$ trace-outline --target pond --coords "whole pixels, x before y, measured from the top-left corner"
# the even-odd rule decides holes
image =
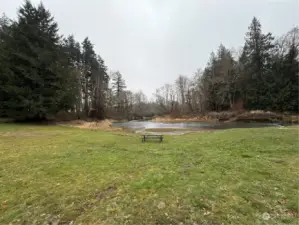
[[[281,126],[276,123],[271,123],[249,122],[193,122],[173,123],[145,121],[129,121],[127,122],[116,122],[111,126],[118,127],[133,130],[138,133],[144,132],[155,133],[166,133],[181,134],[196,131],[227,129],[236,128],[256,128],[260,127]]]

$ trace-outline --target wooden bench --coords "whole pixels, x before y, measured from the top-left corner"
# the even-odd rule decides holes
[[[145,141],[150,139],[155,140],[153,139],[160,140],[161,143],[163,140],[163,135],[143,135],[142,138],[142,142],[146,142]]]

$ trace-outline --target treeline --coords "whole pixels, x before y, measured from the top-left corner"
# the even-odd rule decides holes
[[[126,90],[125,82],[120,72],[112,72],[109,77],[108,70],[101,56],[95,52],[93,44],[87,36],[81,44],[72,35],[65,37],[58,34],[58,25],[51,14],[41,3],[36,7],[29,1],[25,1],[18,11],[16,20],[12,20],[3,15],[0,20],[0,116],[14,118],[18,120],[41,120],[55,117],[59,111],[75,114],[77,119],[89,117],[101,119],[108,116],[132,116],[137,113],[145,111],[149,112],[145,96],[142,92],[134,93]]]
[[[298,83],[299,61],[298,53],[299,47],[299,28],[295,27],[286,34],[275,39],[271,33],[263,33],[258,19],[254,17],[245,38],[245,43],[242,49],[238,52],[230,50],[221,44],[216,53],[212,52],[206,67],[202,70],[199,69],[192,78],[181,75],[176,79],[174,84],[167,84],[157,90],[155,94],[157,103],[165,113],[175,114],[204,113],[211,111],[236,110],[266,110],[284,112],[298,112]]]
[[[17,19],[12,20],[3,15],[0,19],[0,117],[8,117],[20,120],[41,120],[49,118],[55,118],[60,111],[73,115],[72,119],[95,118],[137,119],[146,116],[161,114],[172,114],[205,113],[211,111],[236,110],[243,109],[256,109],[289,112],[298,112],[298,72],[299,28],[294,28],[280,38],[274,38],[271,33],[263,34],[260,22],[254,17],[246,35],[244,47],[237,53],[221,45],[216,53],[212,53],[206,67],[202,70],[198,70],[192,78],[180,75],[173,84],[167,84],[157,90],[155,94],[155,102],[149,102],[144,94],[140,91],[136,93],[127,90],[125,80],[119,71],[109,72],[102,57],[96,53],[93,45],[87,36],[80,44],[72,35],[64,37],[58,33],[58,25],[49,11],[41,4],[34,6],[27,0],[20,8],[17,13]]]
[[[110,118],[119,119],[140,119],[144,117],[150,117],[157,114],[156,108],[156,103],[148,101],[147,96],[141,91],[135,92],[135,93],[131,91],[126,89],[125,81],[119,71],[110,74],[111,80],[111,87],[108,91],[106,110],[106,117]]]

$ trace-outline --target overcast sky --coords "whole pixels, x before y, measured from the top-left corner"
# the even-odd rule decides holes
[[[299,24],[299,0],[159,0],[43,0],[45,7],[49,9],[59,25],[61,35],[74,34],[77,40],[82,41],[87,35],[94,44],[96,50],[105,61],[110,70],[119,70],[123,75],[127,83],[128,88],[134,91],[141,90],[150,97],[156,88],[166,83],[172,83],[179,74],[192,76],[197,69],[205,66],[211,51],[215,50],[222,42],[227,48],[243,46],[244,36],[254,15],[261,21],[264,32],[271,32],[275,35],[281,35],[294,26]],[[15,17],[17,8],[22,4],[23,0],[0,0],[0,13],[4,13],[11,18]],[[39,0],[32,0],[33,3],[39,3]]]

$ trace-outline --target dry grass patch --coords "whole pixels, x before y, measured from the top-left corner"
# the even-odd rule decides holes
[[[112,124],[113,121],[109,120],[95,121],[74,120],[75,121],[72,121],[60,123],[61,125],[66,126],[75,127],[79,128],[96,130],[113,131],[120,131],[123,129],[121,128],[113,127]]]

